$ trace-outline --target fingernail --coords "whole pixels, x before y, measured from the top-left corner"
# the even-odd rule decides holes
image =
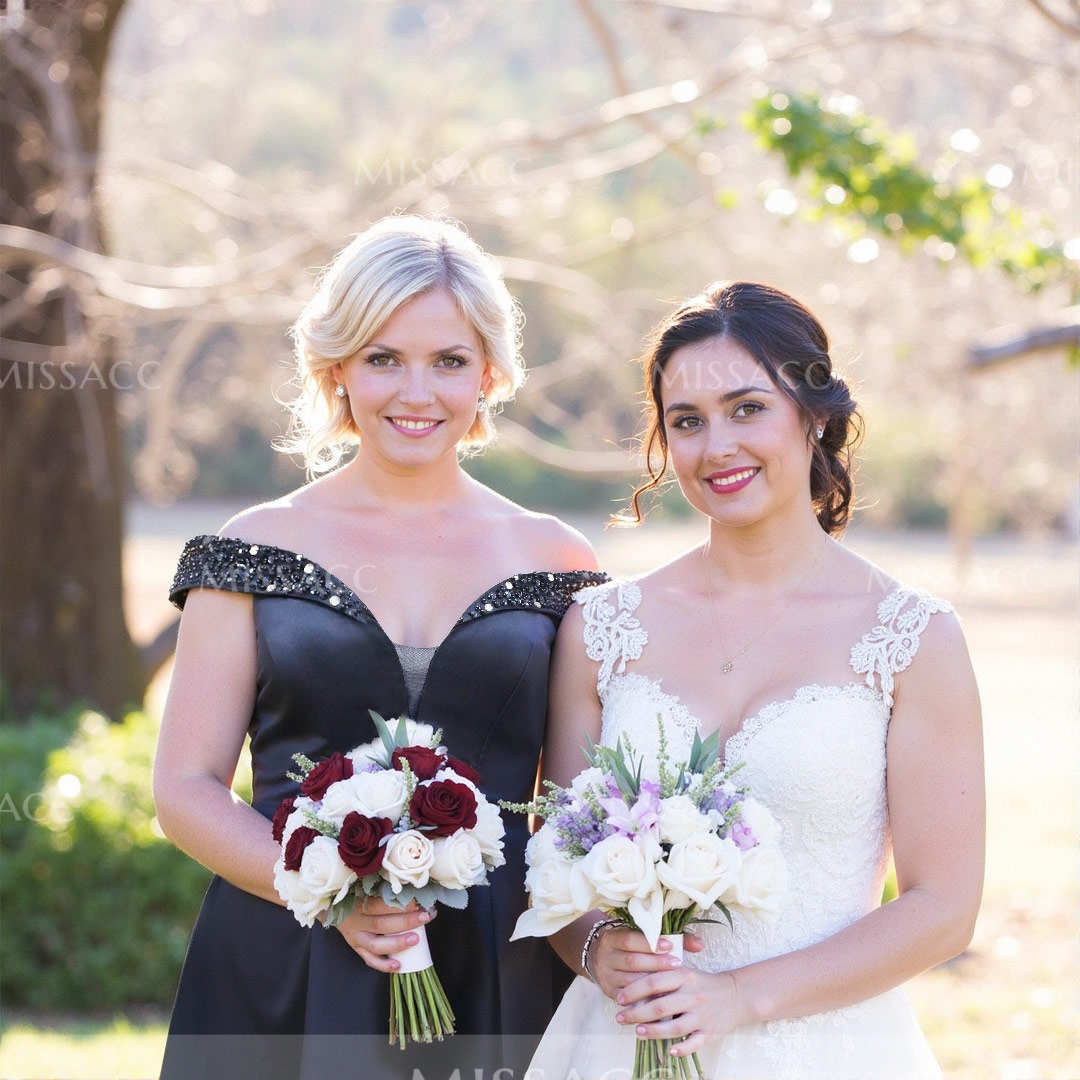
[[[624,1014],[618,1013],[615,1018],[616,1022],[620,1024],[624,1023],[625,1018]]]
[[[406,939],[408,945],[411,946],[418,944],[419,940],[418,936],[414,934],[409,934]]]
[[[621,993],[617,994],[615,999],[618,1005],[622,1005],[626,1003],[626,997]]]
[[[681,967],[682,963],[682,959],[678,956],[669,958],[669,967],[674,968]]]
[[[635,1030],[637,1035],[641,1036],[645,1035],[647,1030],[644,1025],[638,1025]]]

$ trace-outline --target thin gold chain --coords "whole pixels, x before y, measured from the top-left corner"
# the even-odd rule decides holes
[[[752,638],[722,664],[720,673],[727,674],[732,671],[734,662],[743,655],[767,633],[774,628],[799,594],[820,561],[828,544],[827,535],[814,560],[775,616],[760,633]],[[716,630],[719,636],[721,624],[716,610],[712,584],[712,575],[705,556],[708,542],[701,548],[701,556],[713,620]]]

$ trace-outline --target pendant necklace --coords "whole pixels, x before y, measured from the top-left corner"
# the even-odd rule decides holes
[[[752,638],[722,664],[721,673],[727,675],[733,670],[734,661],[742,656],[768,632],[775,627],[806,583],[819,563],[828,544],[828,535],[810,567],[789,595],[776,615],[761,632]],[[711,573],[705,557],[708,543],[701,548],[701,557],[714,624],[718,634],[721,626],[715,606]]]

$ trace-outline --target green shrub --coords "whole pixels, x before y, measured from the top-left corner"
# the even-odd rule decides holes
[[[141,1004],[170,1005],[186,945],[209,874],[160,835],[154,816],[150,778],[157,723],[143,713],[131,713],[118,725],[91,711],[74,718],[36,719],[25,725],[0,725],[1,798],[0,807],[0,997],[7,1006],[47,1010],[110,1009]]]

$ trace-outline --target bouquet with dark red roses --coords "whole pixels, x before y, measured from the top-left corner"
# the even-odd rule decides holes
[[[329,927],[343,921],[357,901],[373,896],[402,909],[414,902],[427,909],[438,903],[464,909],[470,887],[487,884],[488,871],[503,864],[503,824],[498,807],[488,801],[478,787],[480,776],[472,767],[450,756],[440,744],[441,732],[402,717],[393,730],[378,713],[371,713],[380,738],[316,763],[300,753],[293,756],[301,772],[289,776],[300,784],[300,794],[283,800],[273,818],[273,835],[282,848],[275,870],[275,888],[299,922],[310,927],[316,920]],[[390,1041],[404,1048],[407,1041],[429,1042],[453,1033],[454,1016],[431,960],[424,927],[417,928],[420,943],[396,955],[402,967],[391,975]]]

